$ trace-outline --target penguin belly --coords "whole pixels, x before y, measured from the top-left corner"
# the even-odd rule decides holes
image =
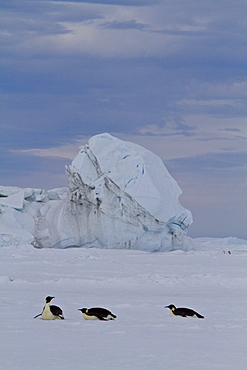
[[[58,317],[53,315],[50,310],[49,306],[45,306],[45,307],[42,313],[42,319],[45,320],[54,320],[58,318]]]
[[[86,314],[87,313],[82,313],[83,316],[85,320],[97,320],[99,319],[95,316],[91,316]]]

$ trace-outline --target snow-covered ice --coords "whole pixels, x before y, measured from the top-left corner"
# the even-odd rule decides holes
[[[83,369],[87,370],[132,369],[138,370],[165,369],[181,370],[185,369],[202,370],[220,369],[229,370],[235,369],[242,370],[246,369],[247,358],[246,347],[247,335],[246,296],[247,286],[247,242],[234,238],[222,240],[206,239],[194,241],[194,250],[188,252],[180,251],[151,253],[143,251],[131,250],[73,248],[65,249],[37,249],[27,245],[11,246],[0,248],[0,271],[1,301],[0,306],[1,328],[1,345],[0,368],[4,370],[42,370],[48,368],[52,370]],[[99,306],[107,308],[117,315],[117,319],[111,322],[85,321],[77,308]],[[46,321],[32,318],[40,313],[47,295],[56,296],[52,303],[64,309],[65,320]],[[163,307],[172,303],[194,309],[204,315],[206,319],[171,317],[168,310]]]
[[[187,229],[192,222],[191,212],[180,205],[179,198],[181,191],[177,183],[169,173],[160,158],[151,152],[138,145],[120,140],[108,134],[100,134],[91,138],[88,144],[81,148],[78,154],[67,169],[68,179],[68,189],[55,189],[48,191],[37,189],[22,189],[11,187],[0,187],[1,220],[0,227],[0,245],[6,245],[16,243],[20,240],[24,243],[31,243],[38,248],[67,248],[73,246],[125,249],[137,249],[149,251],[161,251],[179,249],[187,250],[191,246],[185,235]]]

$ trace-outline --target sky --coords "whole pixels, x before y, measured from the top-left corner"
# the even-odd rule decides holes
[[[222,0],[107,0],[70,1],[26,0],[1,0],[1,109],[0,184],[7,186],[30,187],[46,189],[68,186],[64,168],[76,155],[80,146],[85,144],[91,136],[105,132],[122,139],[141,145],[157,154],[162,160],[183,191],[179,202],[192,212],[194,221],[187,234],[192,237],[223,237],[234,236],[247,239],[247,87],[247,74],[246,63],[247,53],[246,0]]]

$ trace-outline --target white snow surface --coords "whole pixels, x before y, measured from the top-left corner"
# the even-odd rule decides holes
[[[193,241],[195,249],[187,252],[181,250],[152,253],[138,250],[82,248],[54,249],[44,248],[38,249],[26,244],[11,245],[0,248],[0,287],[1,291],[0,312],[1,321],[0,362],[0,370],[66,370],[70,369],[77,370],[148,370],[152,369],[195,370],[221,370],[246,370],[247,356],[246,348],[247,336],[246,296],[247,286],[247,241],[231,238],[214,240],[205,238]],[[46,321],[32,318],[41,312],[44,305],[44,300],[47,295],[56,296],[52,303],[62,308],[65,316],[65,320]],[[109,322],[84,320],[78,309],[84,307],[100,306],[108,309],[117,315],[117,319]],[[189,307],[204,315],[205,319],[172,317],[164,306],[174,303],[178,307]]]
[[[176,182],[169,173],[160,158],[151,152],[138,145],[120,140],[108,134],[100,134],[91,138],[88,144],[81,148],[78,154],[66,170],[68,175],[68,188],[47,191],[40,189],[23,189],[12,187],[0,187],[0,205],[1,209],[0,222],[0,246],[15,245],[22,243],[30,243],[38,248],[52,248],[87,247],[125,249],[137,249],[149,251],[163,251],[179,249],[187,250],[191,248],[190,239],[185,236],[186,230],[192,222],[191,212],[182,207],[179,202],[181,190]]]

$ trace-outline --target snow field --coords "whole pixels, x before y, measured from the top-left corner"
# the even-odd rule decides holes
[[[201,243],[195,251],[187,252],[180,251],[164,253],[152,253],[140,251],[74,248],[62,250],[56,249],[36,249],[29,246],[0,248],[0,278],[1,300],[0,308],[1,322],[1,354],[0,369],[5,370],[42,370],[48,368],[54,370],[80,369],[91,370],[129,369],[134,370],[159,369],[228,369],[245,369],[247,361],[246,344],[247,336],[246,295],[247,281],[246,267],[247,257],[247,245],[241,244],[224,245],[214,240],[214,244]],[[84,320],[77,308],[99,306],[107,308],[117,315],[117,320],[106,322]],[[47,295],[56,296],[52,303],[63,309],[66,320],[45,321],[33,318],[36,314],[40,313]],[[194,309],[206,317],[204,319],[171,317],[168,310],[163,307],[171,303]],[[231,254],[223,254],[223,250],[231,250]]]

